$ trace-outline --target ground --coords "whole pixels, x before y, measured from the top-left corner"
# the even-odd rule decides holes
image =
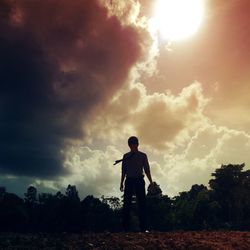
[[[173,232],[163,233],[159,232],[143,233],[124,233],[74,234],[65,233],[55,234],[43,234],[45,233],[36,234],[0,233],[0,249],[20,249],[24,250],[41,249],[96,249],[94,250],[103,249],[109,250],[126,249],[145,249],[149,250],[164,249],[175,250],[179,249],[192,250],[222,250],[239,249],[250,250],[250,232],[209,232],[203,231],[201,232]]]

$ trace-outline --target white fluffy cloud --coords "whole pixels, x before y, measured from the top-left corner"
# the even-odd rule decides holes
[[[63,177],[58,180],[62,186],[66,186],[70,183],[76,185],[80,192],[82,196],[89,194],[99,195],[118,195],[119,187],[119,179],[121,170],[119,165],[114,166],[113,164],[115,160],[121,158],[121,152],[117,150],[114,146],[108,146],[103,150],[99,150],[88,148],[90,147],[73,147],[68,151],[67,156],[67,160],[65,163],[65,167],[69,169],[71,173],[71,175],[67,177]]]
[[[107,156],[115,159],[120,157],[127,150],[126,143],[128,136],[133,135],[138,135],[141,145],[142,151],[147,151],[149,158],[153,177],[161,186],[164,192],[172,196],[178,194],[178,192],[189,189],[195,183],[207,185],[213,171],[222,164],[233,163],[243,163],[250,164],[250,158],[247,153],[250,149],[250,135],[243,131],[239,131],[216,125],[204,114],[206,106],[209,105],[209,100],[205,97],[200,83],[194,83],[182,90],[178,95],[174,95],[169,92],[148,94],[143,84],[139,83],[135,83],[124,87],[110,102],[108,105],[99,110],[99,116],[89,122],[88,132],[93,148],[95,144],[114,145],[111,147],[107,147],[108,151],[97,151],[91,156],[93,168],[86,168],[87,172],[82,172],[86,179],[89,187],[94,180],[93,175],[95,176],[96,183],[103,185],[103,188],[93,186],[92,191],[99,195],[104,194],[100,191],[105,191],[109,193],[117,194],[119,179],[119,171],[114,173],[111,167],[109,179],[102,179],[103,165],[107,166]],[[77,166],[88,165],[88,155],[85,151],[80,152],[86,159],[76,164]]]
[[[246,163],[248,169],[250,165],[250,158],[249,154],[250,146],[250,135],[242,131],[231,130],[225,127],[217,127],[211,124],[207,124],[206,128],[199,129],[194,136],[190,137],[190,141],[186,144],[186,148],[182,152],[178,153],[173,152],[165,156],[161,171],[163,174],[160,178],[160,182],[164,183],[163,187],[166,192],[171,195],[177,194],[178,192],[189,189],[195,183],[207,185],[209,180],[211,179],[211,173],[223,164],[233,163],[232,164]]]
[[[203,110],[208,101],[203,95],[201,85],[197,83],[192,84],[188,87],[183,89],[179,95],[175,96],[170,93],[158,93],[148,94],[143,84],[137,83],[131,85],[129,88],[121,90],[113,100],[105,107],[99,111],[99,115],[90,122],[86,130],[91,138],[95,137],[101,139],[110,138],[114,143],[123,138],[123,139],[133,134],[138,135],[142,143],[153,149],[160,150],[165,150],[177,143],[182,143],[188,135],[199,128],[207,120],[203,114]]]

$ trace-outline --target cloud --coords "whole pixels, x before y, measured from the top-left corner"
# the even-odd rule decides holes
[[[27,189],[27,187],[31,185],[36,187],[39,193],[46,192],[51,193],[55,193],[58,191],[65,193],[68,184],[75,185],[79,191],[79,195],[82,199],[87,195],[92,195],[99,196],[103,195],[108,196],[114,195],[119,196],[122,194],[119,189],[121,168],[121,164],[114,166],[113,164],[115,159],[120,159],[122,153],[113,146],[108,146],[99,150],[84,146],[80,147],[72,146],[67,152],[65,162],[65,166],[71,174],[63,176],[55,176],[49,180],[37,177],[16,176],[10,175],[1,175],[0,180],[1,186],[5,186],[8,192],[12,192],[16,193],[22,197]]]
[[[0,170],[2,174],[1,182],[11,190],[23,188],[31,184],[37,186],[39,190],[64,190],[68,184],[75,184],[81,195],[91,194],[98,195],[119,195],[120,168],[112,165],[114,160],[119,159],[127,149],[127,138],[131,135],[139,136],[141,150],[148,153],[153,177],[167,194],[174,195],[181,191],[189,189],[192,184],[197,183],[207,184],[211,173],[222,164],[246,162],[247,166],[250,162],[248,155],[249,147],[249,119],[246,114],[249,107],[248,44],[249,4],[247,0],[218,1],[207,1],[209,8],[202,29],[192,38],[184,42],[175,43],[171,50],[166,50],[164,42],[149,36],[145,30],[147,18],[142,15],[150,15],[151,10],[150,1],[140,0],[118,1],[94,0],[58,1],[54,0],[34,1],[30,0],[16,1],[7,1],[1,0],[0,5],[0,110],[1,117],[0,130]]]
[[[134,125],[136,134],[142,138],[142,142],[159,150],[164,150],[172,143],[184,137],[183,131],[185,133],[193,131],[202,124],[203,119],[202,112],[207,102],[206,98],[202,95],[202,89],[199,83],[195,83],[183,89],[179,96],[175,96],[170,94],[154,93],[154,94],[145,96],[145,103],[134,115]]]
[[[208,100],[203,95],[201,85],[197,83],[192,84],[188,87],[183,89],[179,95],[175,96],[170,93],[158,93],[148,94],[143,84],[137,83],[131,85],[130,88],[121,90],[117,95],[104,109],[100,110],[100,115],[90,121],[87,131],[89,137],[98,137],[102,139],[109,136],[113,142],[122,138],[127,137],[132,134],[138,135],[143,144],[158,150],[165,150],[175,143],[181,143],[187,133],[194,131],[200,126],[205,118],[202,114],[203,110],[206,105]]]
[[[172,195],[176,195],[179,191],[188,190],[194,183],[208,185],[208,181],[212,178],[211,173],[213,172],[223,164],[235,164],[246,163],[246,167],[250,169],[250,158],[248,153],[250,149],[250,135],[243,131],[239,131],[217,126],[210,123],[207,123],[205,127],[198,129],[186,144],[183,151],[166,154],[162,163],[161,164],[161,175],[158,180],[162,185],[165,191]]]
[[[242,131],[231,130],[225,127],[218,127],[210,123],[209,120],[205,120],[203,125],[193,133],[189,133],[181,145],[169,151],[163,151],[151,150],[141,143],[142,151],[146,150],[150,163],[153,180],[159,183],[164,193],[173,196],[182,191],[189,190],[193,184],[201,184],[208,185],[208,181],[212,178],[210,174],[223,164],[236,164],[245,162],[248,170],[250,166],[250,158],[248,152],[250,149],[250,135]],[[125,151],[126,137],[119,143],[111,145],[109,137],[106,137],[106,144],[110,144],[110,146],[102,147],[102,150],[92,149],[89,147],[74,147],[68,153],[66,166],[73,172],[71,176],[59,178],[53,182],[58,189],[63,189],[70,183],[75,183],[82,197],[90,193],[100,197],[102,195],[110,196],[113,195],[120,196],[119,188],[120,174],[120,165],[116,166],[112,165],[114,160],[120,158]],[[146,179],[146,186],[149,184]]]
[[[245,162],[249,169],[250,163],[250,159],[247,152],[250,150],[250,139],[249,134],[244,131],[234,129],[230,129],[225,126],[217,126],[210,118],[205,115],[207,106],[212,102],[204,96],[203,85],[197,82],[185,88],[177,95],[170,94],[172,92],[149,94],[144,85],[139,83],[133,83],[119,91],[109,104],[104,108],[100,110],[100,114],[97,118],[90,121],[89,126],[88,135],[92,140],[92,145],[101,141],[106,145],[115,145],[121,152],[126,152],[127,148],[126,143],[127,138],[132,134],[138,135],[140,140],[140,148],[147,153],[149,158],[153,179],[160,184],[164,192],[171,196],[176,195],[181,191],[188,190],[195,183],[208,185],[208,182],[211,177],[211,173],[222,164],[234,163],[236,164]]]
[[[22,1],[1,1],[1,5],[0,18],[0,101],[1,120],[0,129],[0,169],[2,173],[31,176],[42,176],[46,177],[67,174],[67,168],[63,168],[65,150],[75,141],[80,140],[84,137],[83,125],[87,118],[95,108],[104,103],[122,86],[127,77],[131,67],[140,59],[143,43],[139,33],[133,26],[122,25],[117,17],[108,15],[107,10],[94,0],[59,1],[50,0],[37,1],[26,0]]]
[[[250,158],[248,153],[250,149],[250,135],[242,131],[231,130],[225,127],[217,127],[212,124],[206,123],[207,125],[199,129],[193,134],[190,134],[181,148],[177,147],[172,151],[159,152],[146,150],[150,163],[153,180],[157,182],[161,187],[164,193],[173,196],[182,191],[189,190],[193,184],[201,184],[208,185],[208,181],[212,178],[211,173],[222,164],[226,164],[231,163],[236,164],[245,162],[248,170],[250,166]],[[28,185],[33,185],[37,187],[39,192],[45,191],[54,193],[59,190],[64,192],[68,184],[75,184],[82,198],[89,194],[92,194],[99,197],[102,195],[109,196],[114,195],[119,197],[122,194],[119,190],[120,175],[121,171],[120,165],[113,166],[114,160],[119,159],[122,155],[123,145],[116,144],[104,147],[100,150],[93,145],[93,148],[85,146],[81,147],[71,147],[67,154],[66,167],[70,169],[71,175],[62,177],[56,177],[49,181],[37,178],[14,177],[8,176],[1,179],[1,183],[7,186],[7,190],[12,191],[17,186],[20,193],[24,193]],[[110,144],[108,138],[105,143]],[[149,182],[146,179],[146,187]],[[123,144],[126,144],[125,137]],[[143,144],[140,147],[145,148]]]
[[[135,0],[125,0],[115,1],[103,0],[99,0],[107,9],[109,13],[109,15],[118,17],[120,21],[124,24],[134,24],[138,22],[139,21],[139,17],[141,5],[140,5],[139,1]]]
[[[233,0],[224,2],[216,1],[209,1],[206,18],[200,31],[193,37],[186,41],[173,44],[172,50],[166,50],[163,41],[153,42],[150,52],[144,63],[137,67],[129,82],[119,90],[109,103],[100,107],[95,117],[91,116],[85,126],[89,145],[115,145],[122,153],[127,150],[126,139],[132,134],[139,135],[141,144],[140,148],[148,154],[153,177],[161,186],[164,192],[172,196],[183,190],[187,190],[195,183],[207,185],[213,171],[222,164],[245,162],[249,169],[249,135],[246,131],[249,127],[249,119],[245,112],[249,109],[248,43],[249,37],[248,23],[249,2],[244,0],[240,1]],[[196,79],[200,82],[192,84]]]
[[[57,183],[61,185],[61,187],[67,186],[70,182],[76,184],[82,196],[86,195],[91,194],[99,196],[103,195],[107,196],[120,194],[119,189],[120,177],[121,169],[121,165],[114,166],[113,164],[116,159],[120,159],[122,153],[113,146],[108,146],[102,150],[92,149],[89,147],[83,146],[85,147],[73,147],[69,150],[67,154],[66,167],[70,169],[71,175],[69,176],[60,178]]]
[[[200,29],[195,35],[185,40],[171,43],[171,50],[166,49],[166,41],[159,39],[159,53],[156,61],[158,72],[151,77],[142,80],[147,89],[148,93],[161,92],[165,92],[168,88],[175,95],[181,92],[183,88],[187,86],[192,82],[197,81],[202,83],[205,95],[211,97],[212,100],[207,107],[205,115],[209,117],[217,126],[226,126],[232,129],[243,130],[249,132],[250,122],[249,116],[246,115],[249,109],[249,50],[249,44],[250,34],[247,28],[250,24],[249,16],[250,4],[248,0],[231,0],[229,1],[209,0],[204,2],[206,3],[205,16]]]

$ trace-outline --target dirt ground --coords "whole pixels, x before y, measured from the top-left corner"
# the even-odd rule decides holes
[[[209,232],[203,231],[201,232],[173,232],[163,233],[159,232],[141,233],[111,233],[89,234],[70,234],[66,233],[54,234],[27,234],[5,233],[0,233],[0,249],[20,249],[24,250],[37,249],[95,249],[95,250],[102,249],[112,250],[123,249],[145,249],[149,250],[164,249],[174,250],[176,249],[199,250],[208,250],[212,249],[220,250],[239,249],[250,250],[250,232]]]

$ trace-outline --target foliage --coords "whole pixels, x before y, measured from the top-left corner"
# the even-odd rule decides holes
[[[243,171],[245,164],[236,165],[230,164],[228,165],[223,165],[212,173],[213,178],[209,182],[209,188],[203,185],[194,184],[189,191],[181,192],[178,196],[171,198],[166,195],[153,196],[148,193],[146,198],[147,200],[148,226],[151,230],[163,231],[178,230],[210,230],[219,229],[250,230],[250,170]],[[68,185],[64,194],[58,191],[56,194],[44,193],[38,193],[36,188],[32,186],[28,187],[23,200],[13,193],[8,193],[4,187],[0,187],[0,231],[49,232],[98,232],[109,231],[113,232],[121,230],[122,200],[117,197],[104,197],[98,198],[91,195],[86,196],[83,200],[80,200],[77,189],[74,185]],[[133,200],[131,213],[132,221],[132,226],[135,231],[138,227],[137,208],[136,202]],[[160,193],[162,192],[158,186]]]

